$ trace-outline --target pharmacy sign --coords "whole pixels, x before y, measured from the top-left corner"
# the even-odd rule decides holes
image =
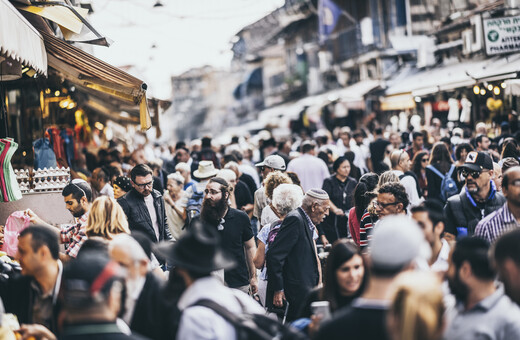
[[[484,36],[487,55],[495,55],[520,51],[520,16],[516,16],[512,17],[508,17],[487,19],[483,19],[484,25]]]

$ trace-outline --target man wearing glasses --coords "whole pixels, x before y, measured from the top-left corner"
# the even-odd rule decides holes
[[[403,185],[397,182],[389,182],[381,186],[378,190],[377,198],[374,202],[374,206],[378,217],[378,221],[389,215],[402,215],[407,213],[407,208],[409,204],[409,200],[408,195]],[[368,248],[374,226],[371,223],[370,226],[361,225],[360,230],[360,247],[363,251]]]
[[[520,213],[520,166],[515,166],[515,167],[508,169],[505,173],[502,180],[502,189],[507,201],[502,207],[479,222],[475,230],[475,235],[486,240],[491,243],[493,243],[502,235],[508,231],[519,227]]]
[[[90,185],[85,181],[81,179],[73,179],[62,191],[62,193],[67,210],[74,216],[75,223],[71,225],[62,225],[59,230],[61,243],[65,245],[65,256],[60,253],[60,259],[65,260],[76,257],[82,245],[87,239],[85,231],[92,200],[92,193]],[[47,223],[35,214],[31,209],[27,209],[26,213],[30,218],[31,223],[38,225],[46,226],[53,229],[57,228]]]
[[[505,202],[505,198],[501,193],[497,192],[495,185],[492,180],[494,174],[493,169],[493,162],[490,156],[484,152],[470,151],[467,156],[465,162],[460,168],[460,173],[465,180],[465,185],[460,194],[450,197],[447,202],[444,211],[446,218],[445,238],[449,241],[453,240],[457,237],[472,236],[479,221],[488,215],[502,207]]]
[[[125,195],[117,200],[126,215],[129,225],[130,230],[143,232],[152,242],[156,242],[164,240],[171,240],[172,238],[166,219],[165,209],[165,205],[163,197],[158,191],[153,189],[153,173],[150,167],[144,164],[138,164],[131,170],[130,175],[133,188]]]

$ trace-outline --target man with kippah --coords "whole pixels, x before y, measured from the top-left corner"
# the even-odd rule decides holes
[[[325,191],[320,189],[311,189],[305,195],[301,206],[288,214],[284,219],[277,235],[266,255],[268,283],[266,302],[268,306],[282,307],[285,299],[289,304],[287,320],[293,320],[297,317],[302,304],[307,293],[321,281],[321,267],[317,256],[315,240],[319,237],[316,227],[328,215],[330,206],[329,197]]]

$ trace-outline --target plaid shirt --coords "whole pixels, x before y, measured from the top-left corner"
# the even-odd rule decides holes
[[[87,212],[79,218],[75,218],[76,225],[65,225],[61,226],[61,230],[60,235],[61,242],[65,244],[65,254],[74,258],[77,256],[80,249],[83,243],[87,240],[87,236],[85,232],[87,222],[88,218],[88,212]]]
[[[476,227],[475,232],[475,236],[482,238],[486,240],[491,243],[493,243],[502,235],[508,231],[520,227],[516,219],[509,209],[507,201],[501,208],[490,214],[480,221]]]

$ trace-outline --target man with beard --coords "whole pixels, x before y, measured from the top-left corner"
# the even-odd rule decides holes
[[[166,304],[164,298],[164,282],[151,271],[150,261],[146,253],[139,243],[131,236],[127,234],[118,234],[111,241],[109,245],[109,253],[111,259],[125,269],[125,282],[126,288],[125,311],[122,318],[129,326],[132,331],[145,336],[151,339],[161,340],[171,338],[175,338],[180,314],[175,304]]]
[[[520,243],[520,229],[516,229],[505,234],[498,239],[494,247],[494,258],[499,278],[504,284],[505,292],[516,304],[520,306],[520,247],[518,246]]]
[[[235,268],[224,271],[224,280],[228,287],[235,288],[247,293],[251,290],[252,295],[256,293],[258,288],[257,282],[256,271],[253,261],[256,250],[256,246],[250,220],[245,212],[229,207],[230,186],[223,178],[215,177],[210,179],[206,187],[200,215],[192,220],[195,221],[199,218],[206,224],[212,226],[217,229],[221,239],[221,245],[223,249],[235,259],[237,264]]]
[[[494,174],[493,169],[493,162],[491,158],[487,153],[482,152],[470,151],[467,156],[465,162],[459,169],[460,173],[465,179],[465,186],[460,193],[449,198],[444,208],[445,220],[445,238],[449,241],[453,240],[457,237],[472,236],[479,221],[488,215],[502,207],[505,202],[504,196],[496,190],[495,186],[492,180]]]
[[[450,289],[458,301],[457,311],[445,334],[444,339],[448,340],[481,339],[493,339],[497,340],[520,339],[520,308],[505,295],[503,287],[495,284],[496,272],[492,269],[488,254],[489,246],[486,241],[478,238],[465,238],[458,241],[452,254],[449,269],[447,275]]]
[[[152,242],[156,242],[164,240],[171,240],[172,238],[166,219],[165,204],[163,197],[159,191],[153,189],[153,173],[150,167],[144,164],[138,164],[130,172],[131,181],[133,188],[125,195],[117,200],[125,213],[131,231],[140,231],[147,235]]]
[[[514,228],[518,228],[520,217],[520,165],[507,170],[504,175],[502,183],[503,189],[503,193],[507,201],[502,207],[479,222],[475,230],[475,235],[486,240],[491,243],[494,243],[501,235]]]
[[[62,225],[60,228],[60,242],[65,245],[65,254],[60,255],[60,260],[67,260],[71,257],[75,259],[82,245],[87,239],[85,230],[92,199],[92,191],[90,186],[86,181],[79,179],[73,179],[62,191],[62,193],[67,210],[74,216],[75,223],[71,225]],[[55,229],[55,227],[45,222],[31,210],[27,208],[26,213],[30,218],[31,223],[44,226]]]

